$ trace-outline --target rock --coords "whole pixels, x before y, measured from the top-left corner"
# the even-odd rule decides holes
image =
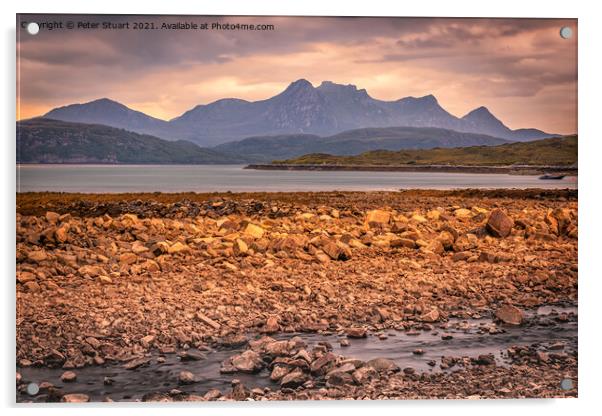
[[[17,272],[17,273],[16,277],[18,282],[23,284],[31,281],[35,281],[37,278],[35,274],[30,272],[24,271],[20,272]]]
[[[96,277],[101,275],[105,275],[106,271],[101,267],[96,265],[84,265],[78,269],[78,273],[82,276]]]
[[[434,322],[438,321],[440,317],[440,314],[437,308],[434,308],[429,311],[421,315],[419,319],[423,322],[433,323]]]
[[[403,373],[407,375],[412,375],[416,373],[416,372],[415,368],[411,367],[406,367],[403,369]]]
[[[194,374],[192,372],[188,371],[181,371],[179,374],[178,378],[178,382],[185,385],[192,384],[195,382]]]
[[[141,338],[140,341],[141,345],[146,348],[150,348],[148,347],[154,342],[155,338],[155,336],[153,335],[148,335],[146,336]]]
[[[136,358],[130,361],[123,365],[123,369],[124,368],[128,370],[133,370],[138,368],[144,366],[148,365],[151,362],[150,358],[144,357],[139,357],[141,358]]]
[[[379,357],[368,361],[365,365],[374,369],[376,372],[381,373],[396,372],[400,371],[400,369],[395,362],[389,359]]]
[[[216,389],[215,388],[208,390],[203,397],[204,399],[208,401],[212,401],[216,400],[222,396],[222,395],[219,389]]]
[[[461,252],[457,252],[452,255],[452,260],[456,262],[458,261],[462,261],[466,260],[472,256],[472,253],[467,251],[463,251]]]
[[[326,376],[327,386],[343,386],[347,384],[353,384],[354,382],[353,376],[349,372],[336,371],[331,373]]]
[[[346,333],[347,337],[352,338],[366,338],[367,336],[367,331],[365,328],[361,327],[356,327],[352,328],[347,328]]]
[[[41,250],[35,250],[30,252],[29,252],[27,256],[29,260],[33,261],[37,263],[44,261],[48,259],[48,256],[45,251]]]
[[[278,381],[292,370],[287,366],[281,365],[275,365],[271,373],[270,378],[273,381]]]
[[[249,249],[248,246],[244,240],[240,239],[236,239],[233,246],[234,252],[237,256],[243,255],[247,253]]]
[[[40,285],[35,281],[28,281],[23,285],[27,292],[36,293],[40,291],[41,289]]]
[[[495,358],[493,354],[482,354],[478,356],[478,357],[475,361],[476,364],[481,365],[495,365]]]
[[[377,371],[373,367],[369,366],[364,366],[359,368],[352,373],[352,377],[354,381],[358,384],[363,384],[367,382],[377,375]]]
[[[496,310],[495,315],[496,318],[504,323],[511,325],[520,325],[524,319],[522,311],[518,308],[514,306],[510,305],[505,305],[500,308]]]
[[[341,347],[346,347],[350,346],[350,343],[348,339],[343,338],[343,339],[340,340],[339,343]]]
[[[188,350],[189,351],[182,352],[179,356],[181,361],[183,362],[204,360],[206,357],[205,355],[198,351]]]
[[[70,403],[82,403],[89,402],[90,400],[88,395],[80,393],[74,393],[70,394],[66,394],[61,398],[61,402]]]
[[[244,400],[248,398],[250,394],[248,389],[238,379],[234,379],[233,381],[232,379],[232,391],[231,395],[232,399],[237,400]]]
[[[208,325],[216,330],[221,328],[221,326],[219,323],[208,317],[204,314],[200,312],[197,312],[196,317],[201,321],[207,325]]]
[[[47,211],[45,216],[48,222],[53,225],[57,223],[59,219],[60,215],[61,214],[55,213],[57,212]]]
[[[514,225],[514,221],[503,211],[500,209],[494,209],[491,213],[487,221],[486,226],[487,230],[495,237],[503,238],[508,236],[511,232]]]
[[[265,230],[261,227],[252,223],[248,223],[245,228],[244,227],[243,233],[247,235],[257,239],[261,238],[264,234]]]
[[[411,239],[407,238],[400,238],[396,239],[392,239],[390,242],[390,247],[394,248],[403,247],[409,248],[413,249],[417,247],[415,241]]]
[[[99,280],[101,284],[108,285],[112,284],[113,282],[111,278],[107,276],[99,276]]]
[[[428,212],[427,211],[426,217],[430,220],[434,221],[438,221],[440,219],[441,213],[440,211],[436,210],[432,210]]]
[[[441,241],[437,240],[432,240],[434,241],[429,242],[427,246],[423,248],[425,249],[423,250],[429,251],[438,255],[439,255],[443,254],[445,250],[443,245]]]
[[[167,242],[161,241],[157,242],[151,246],[150,250],[153,254],[155,257],[160,256],[160,255],[168,253],[169,248],[169,244]]]
[[[190,247],[187,245],[180,242],[177,242],[168,248],[168,252],[169,254],[173,254],[190,251]]]
[[[336,361],[337,357],[336,355],[330,352],[325,353],[325,354],[313,361],[310,367],[311,374],[321,374],[325,373],[332,364]]]
[[[270,316],[266,321],[266,322],[263,328],[263,332],[270,334],[272,334],[278,332],[280,328],[278,321],[278,318],[274,316]]]
[[[65,224],[64,224],[55,231],[55,238],[57,242],[63,243],[67,241],[70,228],[69,224],[67,223]]]
[[[388,224],[391,218],[391,213],[387,211],[381,210],[372,210],[367,212],[365,220],[365,224],[371,227],[384,225]]]
[[[451,250],[453,246],[455,239],[453,235],[448,231],[441,231],[441,232],[437,238],[438,242],[439,240],[443,246],[445,250]]]
[[[459,219],[467,219],[471,218],[473,214],[472,211],[464,208],[459,208],[454,211],[454,216]]]
[[[304,383],[309,379],[308,375],[304,373],[301,369],[298,368],[283,376],[280,382],[280,386],[283,388],[295,388],[302,385]]]
[[[458,252],[467,251],[476,248],[478,245],[478,241],[477,237],[473,234],[468,234],[466,235],[462,235],[457,238],[456,239],[453,245],[453,251]]]
[[[344,244],[340,242],[333,242],[329,241],[322,245],[322,250],[333,260],[346,260],[350,259],[352,255],[349,247]]]
[[[263,361],[258,353],[252,350],[247,350],[241,354],[233,357],[231,361],[233,366],[239,371],[247,373],[254,373],[262,369],[264,365]]]
[[[61,381],[66,382],[72,382],[76,381],[77,377],[76,373],[72,371],[65,371],[61,376]]]
[[[126,265],[130,265],[136,263],[138,257],[133,253],[125,253],[119,256],[119,260],[120,264]]]

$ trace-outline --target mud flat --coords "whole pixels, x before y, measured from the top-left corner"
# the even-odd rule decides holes
[[[568,397],[577,396],[577,191],[467,191],[354,192],[259,194],[135,194],[131,195],[17,194],[17,401],[153,400],[272,400],[440,398]],[[31,396],[26,393],[31,382],[40,390]]]

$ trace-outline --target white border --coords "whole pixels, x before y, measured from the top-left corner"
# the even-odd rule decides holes
[[[457,0],[390,2],[375,0],[361,2],[313,0],[290,2],[274,0],[249,0],[202,2],[175,0],[164,2],[126,4],[123,0],[105,0],[101,2],[29,0],[25,2],[6,1],[2,5],[2,89],[4,96],[1,113],[3,120],[2,182],[4,186],[4,199],[1,205],[2,235],[0,251],[2,259],[3,334],[0,359],[2,385],[0,389],[1,405],[8,407],[8,413],[35,412],[36,408],[14,406],[15,312],[14,288],[15,154],[15,13],[86,13],[268,15],[314,15],[488,17],[566,17],[579,19],[579,167],[580,218],[579,333],[579,398],[563,400],[446,401],[350,402],[241,403],[198,406],[145,406],[115,404],[108,408],[102,405],[89,406],[85,408],[45,407],[36,410],[48,415],[79,414],[84,411],[96,414],[126,414],[135,409],[149,415],[162,414],[167,410],[178,414],[219,413],[267,415],[305,415],[309,413],[343,412],[347,415],[362,414],[373,409],[381,413],[399,414],[403,413],[481,415],[485,412],[491,415],[526,412],[550,415],[585,414],[592,413],[601,395],[598,390],[602,387],[600,363],[600,304],[602,275],[596,258],[602,248],[602,202],[600,197],[602,142],[600,101],[602,97],[600,86],[602,67],[600,58],[602,17],[594,1],[563,1],[551,0],[536,2],[521,0],[500,0],[496,2]]]

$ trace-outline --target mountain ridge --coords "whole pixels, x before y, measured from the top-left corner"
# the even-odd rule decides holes
[[[230,155],[226,155],[213,149],[202,148],[191,142],[181,140],[175,141],[168,141],[153,136],[140,134],[117,128],[98,124],[73,123],[45,118],[34,118],[17,122],[16,148],[17,152],[17,163],[59,163],[63,164],[74,163],[131,164],[202,164],[245,163],[246,161]]]
[[[432,93],[421,97],[405,97],[392,101],[379,100],[371,97],[367,91],[352,84],[344,85],[325,80],[316,88],[307,79],[300,79],[291,83],[280,93],[263,100],[249,101],[237,98],[223,98],[210,103],[197,105],[168,121],[152,117],[112,100],[104,98],[81,104],[74,104],[56,108],[46,113],[43,117],[66,121],[103,124],[145,134],[149,134],[169,140],[180,139],[189,140],[204,146],[213,146],[254,136],[297,134],[333,135],[348,130],[373,127],[435,127],[467,133],[484,134],[514,141],[524,141],[556,136],[533,128],[511,130],[485,107],[478,107],[462,117],[456,117],[442,107]]]

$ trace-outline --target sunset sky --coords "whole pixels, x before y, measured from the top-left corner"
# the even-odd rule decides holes
[[[530,19],[338,18],[288,17],[93,16],[61,15],[27,16],[21,20],[41,22],[63,21],[115,22],[152,22],[159,26],[163,23],[187,22],[208,23],[273,24],[273,31],[213,30],[157,30],[43,29],[35,37],[18,27],[17,119],[41,115],[55,107],[107,97],[158,118],[170,119],[197,105],[229,97],[256,100],[268,98],[280,92],[294,80],[305,78],[317,86],[324,80],[364,87],[372,97],[384,100],[433,94],[444,108],[459,117],[482,104],[511,128],[535,127],[551,133],[573,133],[577,131],[577,20]],[[573,37],[567,40],[560,38],[559,31],[563,25],[573,28]]]

